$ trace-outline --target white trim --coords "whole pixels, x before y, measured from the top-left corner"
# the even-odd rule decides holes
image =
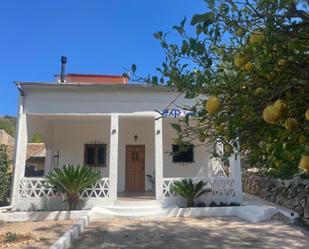
[[[118,171],[118,153],[119,133],[119,119],[118,114],[113,114],[111,115],[110,136],[110,154],[109,165],[110,169],[109,170],[109,179],[110,181],[109,186],[110,192],[109,192],[111,200],[116,200],[117,198],[117,191]]]
[[[156,196],[156,200],[160,201],[163,197],[163,137],[162,120],[159,116],[155,116],[155,127],[154,131],[155,141],[155,152],[154,150],[155,156],[155,168]]]

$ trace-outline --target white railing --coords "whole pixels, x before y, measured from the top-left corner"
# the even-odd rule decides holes
[[[192,182],[197,182],[201,180],[205,182],[206,184],[205,188],[207,188],[211,190],[212,191],[206,194],[206,199],[207,197],[209,201],[224,202],[228,203],[232,201],[234,201],[233,200],[235,196],[235,181],[234,179],[222,176],[218,176],[214,177],[203,177],[181,178],[163,178],[163,197],[168,198],[175,198],[176,194],[172,191],[172,187],[174,184],[174,182],[179,181],[183,179],[191,179],[194,181]]]
[[[19,185],[19,189],[18,194],[20,198],[47,198],[64,197],[62,193],[57,192],[47,181],[45,178],[25,177],[20,180]],[[109,178],[103,178],[93,186],[84,190],[80,195],[81,198],[102,198],[109,197]]]

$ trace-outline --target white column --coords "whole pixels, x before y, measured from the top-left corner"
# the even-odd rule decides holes
[[[155,137],[155,170],[156,190],[156,199],[160,201],[163,197],[163,146],[163,136],[162,117],[155,116],[155,129],[154,133]]]
[[[11,193],[11,204],[14,210],[18,199],[19,183],[21,178],[24,177],[26,159],[27,143],[28,139],[27,132],[27,124],[26,115],[24,112],[23,107],[24,97],[20,95],[19,100],[19,109],[17,121],[17,128],[15,144],[15,154],[14,158],[15,164],[13,176],[12,188]]]
[[[236,179],[235,180],[235,202],[241,203],[243,200],[242,182],[241,177],[241,169],[240,156],[237,152],[229,158],[230,166],[230,178]]]
[[[119,131],[119,118],[118,114],[112,114],[111,116],[110,137],[110,148],[109,169],[109,194],[111,199],[116,200],[117,198],[117,192],[118,172],[118,151]]]

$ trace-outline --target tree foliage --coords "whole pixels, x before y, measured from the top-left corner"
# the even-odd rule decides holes
[[[5,202],[5,198],[9,187],[9,181],[8,170],[10,162],[8,158],[7,152],[7,148],[5,145],[1,144],[0,147],[0,202]]]
[[[13,137],[15,137],[16,129],[16,118],[11,116],[2,116],[4,117],[0,117],[0,129],[2,129],[6,131],[7,133]]]
[[[188,27],[185,19],[177,26],[172,27],[181,38],[180,44],[168,44],[168,33],[158,32],[153,36],[160,41],[166,55],[166,59],[158,69],[161,74],[160,81],[185,93],[187,97],[196,98],[196,104],[187,110],[193,113],[186,116],[181,122],[180,141],[184,138],[198,139],[202,142],[207,141],[213,145],[220,143],[225,145],[225,157],[237,150],[248,156],[251,165],[270,169],[275,174],[281,176],[293,175],[297,172],[299,163],[302,158],[302,168],[309,171],[308,149],[309,131],[309,18],[307,1],[276,0],[263,0],[217,1],[207,0],[205,13],[194,15]],[[199,96],[203,95],[212,96],[208,102]],[[195,125],[191,125],[190,119],[196,120]],[[212,153],[217,156],[215,148]]]

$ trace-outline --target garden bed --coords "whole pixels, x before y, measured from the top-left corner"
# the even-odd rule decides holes
[[[13,248],[24,249],[28,248],[35,249],[43,249],[48,248],[67,230],[71,227],[75,220],[64,220],[62,221],[49,221],[27,222],[0,222],[0,248]]]

